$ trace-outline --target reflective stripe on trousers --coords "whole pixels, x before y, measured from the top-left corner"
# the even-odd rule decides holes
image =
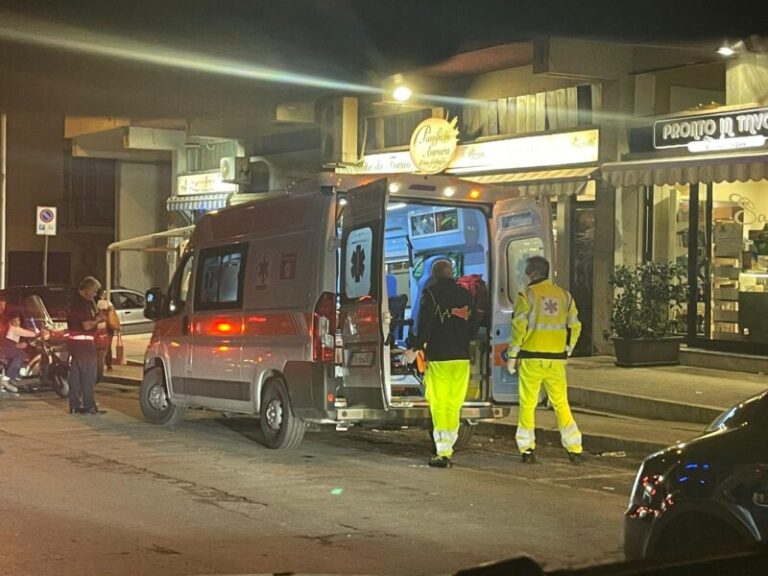
[[[433,435],[435,442],[437,455],[450,457],[453,452],[453,446],[458,436],[461,408],[465,400],[469,381],[470,369],[470,360],[450,360],[446,361],[429,361],[425,376],[426,398],[430,408],[434,430]]]
[[[557,360],[526,358],[519,361],[519,389],[520,403],[518,419],[518,431],[516,438],[520,452],[535,448],[535,440],[533,432],[535,425],[535,412],[542,383],[554,409],[562,444],[567,451],[575,453],[582,453],[581,435],[568,405],[565,360]]]

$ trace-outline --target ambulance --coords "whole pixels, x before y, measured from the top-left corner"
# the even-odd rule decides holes
[[[471,346],[472,368],[467,397],[462,410],[461,442],[467,440],[476,421],[503,417],[518,399],[516,378],[506,371],[506,353],[514,297],[524,286],[524,261],[535,254],[552,259],[553,243],[549,200],[518,197],[513,189],[481,185],[449,177],[416,175],[358,176],[327,173],[247,203],[207,214],[198,222],[166,292],[156,287],[148,292],[145,315],[156,323],[145,357],[139,404],[146,420],[169,426],[189,408],[258,415],[265,446],[276,449],[296,448],[309,426],[332,424],[342,431],[352,426],[377,427],[429,426],[430,416],[421,373],[402,359],[410,336],[417,332],[419,301],[435,261],[445,257],[453,263],[455,276],[479,275],[487,285],[491,309]]]

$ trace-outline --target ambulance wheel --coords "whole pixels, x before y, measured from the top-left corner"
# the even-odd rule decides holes
[[[454,445],[454,449],[460,449],[464,448],[468,446],[473,436],[475,426],[469,424],[465,422],[462,422],[459,429],[457,439]]]
[[[171,403],[162,368],[154,367],[145,372],[142,381],[139,392],[139,397],[142,413],[146,420],[152,423],[162,425],[172,425],[178,422],[184,415],[185,409]]]
[[[303,420],[293,414],[289,396],[284,381],[279,378],[273,378],[266,382],[263,388],[260,407],[260,424],[263,436],[264,445],[271,449],[291,449],[297,447],[302,441],[306,428]]]
[[[454,449],[458,450],[464,448],[469,445],[474,432],[474,426],[470,425],[466,422],[462,422],[459,428],[457,440],[454,444]],[[434,442],[433,427],[430,425],[428,430],[433,450],[433,452],[436,448]]]

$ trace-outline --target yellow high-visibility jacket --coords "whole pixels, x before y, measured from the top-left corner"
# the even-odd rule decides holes
[[[578,318],[577,308],[572,296],[565,290],[546,279],[530,284],[525,291],[518,294],[514,307],[508,354],[509,358],[549,358],[553,359],[566,358],[576,345],[581,332],[581,324]]]

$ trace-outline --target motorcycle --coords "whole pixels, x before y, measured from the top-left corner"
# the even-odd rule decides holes
[[[59,396],[63,398],[68,397],[69,391],[68,376],[70,363],[65,334],[51,329],[53,323],[41,299],[37,295],[27,297],[22,304],[22,313],[25,327],[39,333],[36,337],[28,340],[25,349],[27,356],[20,370],[20,379],[16,382],[19,392],[33,392],[43,388],[50,388]]]
[[[27,359],[20,371],[20,379],[17,383],[20,392],[33,392],[43,388],[50,388],[60,397],[67,398],[69,393],[68,375],[69,371],[69,356],[65,342],[52,342],[50,337],[41,335],[27,343]]]

